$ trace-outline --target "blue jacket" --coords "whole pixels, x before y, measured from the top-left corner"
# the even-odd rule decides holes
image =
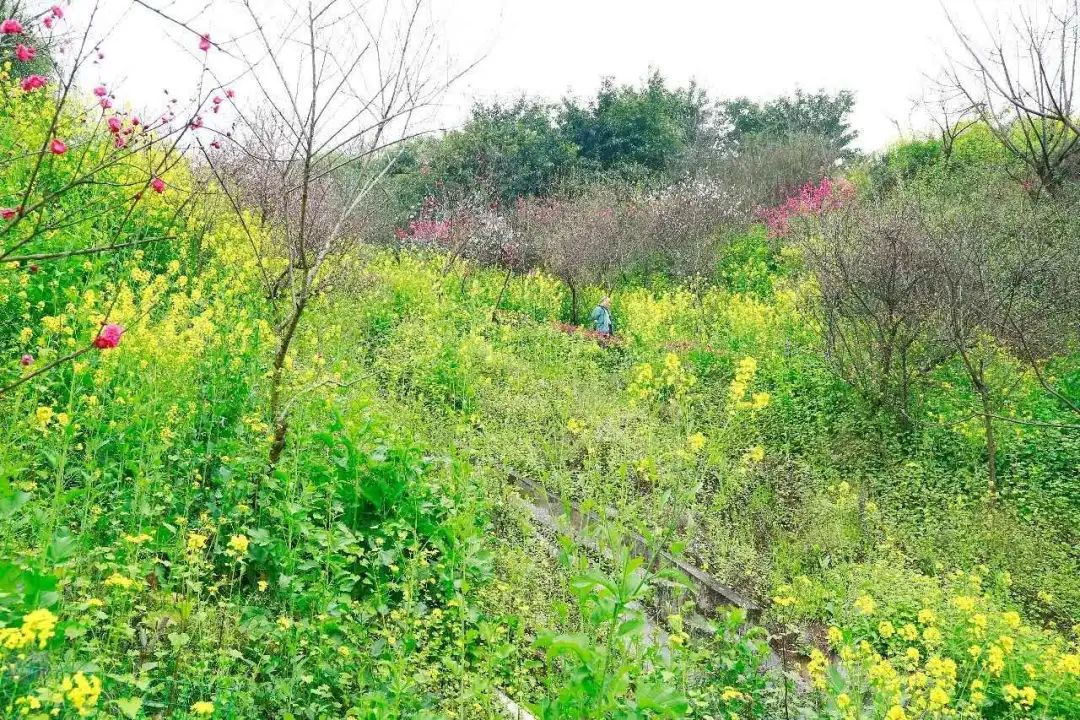
[[[592,312],[590,318],[594,331],[602,333],[609,334],[613,332],[613,324],[611,314],[609,309],[598,305]]]

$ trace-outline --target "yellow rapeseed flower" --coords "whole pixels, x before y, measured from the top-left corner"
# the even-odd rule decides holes
[[[124,589],[131,589],[135,584],[135,580],[115,572],[103,582],[106,587],[118,587]]]
[[[198,701],[193,703],[190,709],[192,713],[198,716],[207,717],[213,714],[215,710],[215,707],[213,703],[208,701]]]
[[[233,551],[238,555],[243,555],[247,553],[249,545],[249,540],[245,534],[238,534],[232,536],[228,544],[229,549]]]
[[[874,613],[876,606],[875,602],[872,597],[865,595],[856,599],[855,604],[856,609],[858,610],[860,614],[869,616]]]
[[[64,679],[61,686],[67,699],[76,710],[80,717],[84,717],[93,713],[102,689],[102,684],[100,679],[94,676],[86,676],[80,671],[71,676]]]
[[[206,545],[208,538],[206,535],[193,532],[189,532],[187,536],[186,545],[188,551],[195,552],[203,549]]]

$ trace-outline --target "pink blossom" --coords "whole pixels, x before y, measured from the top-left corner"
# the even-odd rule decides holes
[[[150,185],[154,191],[160,194],[164,192],[166,185],[164,181],[159,177],[155,177],[151,180]]]
[[[223,102],[223,98],[220,96],[214,96],[212,99],[213,105],[217,105]]]
[[[133,116],[131,119],[131,125],[137,127],[142,123],[138,117],[139,116]]]
[[[47,16],[42,21],[44,26],[48,29],[52,29],[54,20],[53,16]]]
[[[112,100],[108,97],[103,97],[99,99],[99,103],[102,109],[110,109],[113,105]]]
[[[210,38],[209,34],[203,34],[200,38],[199,45],[199,49],[206,52],[210,49],[211,45]]]
[[[231,89],[226,89],[225,93],[227,98],[231,99],[235,97],[235,93],[236,94],[234,90],[230,88]]]
[[[451,226],[451,220],[440,220],[428,217],[425,212],[421,217],[410,221],[405,230],[398,228],[395,232],[399,239],[410,238],[417,242],[433,244],[447,240],[450,236]]]
[[[36,48],[21,43],[16,46],[16,58],[22,62],[28,62],[34,59],[36,55]]]
[[[762,210],[759,214],[765,222],[771,237],[781,237],[790,231],[791,220],[817,216],[827,211],[841,207],[854,196],[854,187],[842,180],[836,183],[826,177],[817,184],[810,182],[806,184],[779,206]]]
[[[98,85],[93,90],[94,95],[100,97],[105,97],[108,93],[107,88],[103,85]]]
[[[13,18],[9,18],[0,23],[0,33],[5,34],[21,34],[23,31],[23,27],[20,21]]]
[[[107,122],[110,131],[114,134],[119,133],[122,128],[122,122],[119,117],[114,115],[109,118]]]
[[[119,325],[111,323],[105,325],[101,330],[98,336],[94,341],[94,346],[99,349],[106,349],[118,347],[124,329]]]
[[[54,138],[51,142],[50,147],[51,152],[56,155],[61,155],[67,152],[67,146],[65,142],[58,138]]]
[[[21,83],[22,90],[26,92],[30,92],[45,86],[48,80],[43,76],[35,74],[31,74],[23,79]]]
[[[5,220],[10,220],[14,218],[18,215],[18,210],[15,208],[9,208],[0,208],[0,217]]]
[[[122,136],[118,134],[115,138],[114,142],[114,146],[118,149],[120,149],[126,146],[126,140]]]
[[[52,17],[54,17],[57,19],[63,19],[64,15],[63,9],[58,5],[53,5],[51,8]]]
[[[221,147],[221,143],[217,140],[215,140],[210,143],[210,147],[214,149],[220,149]]]
[[[20,360],[21,364],[25,367],[30,365],[34,362],[34,358],[29,354],[23,354]]]
[[[190,124],[190,128],[194,131],[203,127],[204,122],[200,115],[196,115]]]

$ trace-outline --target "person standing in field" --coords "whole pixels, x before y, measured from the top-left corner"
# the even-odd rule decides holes
[[[614,324],[610,309],[611,300],[609,296],[604,296],[598,305],[592,312],[590,318],[592,325],[592,329],[600,335],[611,336],[614,331]]]

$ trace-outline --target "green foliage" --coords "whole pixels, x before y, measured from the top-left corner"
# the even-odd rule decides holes
[[[980,344],[1000,416],[1024,421],[1003,426],[997,456],[1003,492],[987,499],[977,394],[957,362],[942,363],[919,388],[916,421],[904,432],[867,409],[827,363],[813,306],[819,295],[798,253],[758,226],[726,236],[713,274],[687,287],[668,277],[629,278],[612,292],[620,342],[607,347],[557,324],[568,293],[546,274],[513,275],[431,254],[361,248],[343,264],[342,287],[319,299],[286,362],[291,434],[281,461],[268,472],[267,374],[273,355],[272,309],[260,288],[256,250],[280,263],[268,238],[252,237],[210,198],[183,214],[189,173],[182,162],[167,177],[169,190],[126,213],[127,165],[57,199],[57,212],[90,207],[97,217],[33,242],[47,251],[101,243],[129,222],[177,239],[117,252],[0,267],[0,382],[23,377],[22,353],[43,363],[91,340],[105,312],[126,327],[118,348],[94,349],[0,396],[0,589],[0,709],[24,717],[502,718],[502,693],[546,718],[735,718],[933,717],[938,688],[971,717],[1070,717],[1076,714],[1080,567],[1075,553],[1080,446],[1065,407],[1003,343]],[[609,87],[576,121],[591,133],[588,160],[606,172],[662,174],[696,122],[694,93],[669,90],[657,76],[642,89]],[[478,148],[504,148],[484,161],[508,194],[542,192],[575,157],[538,105],[492,108],[446,147],[462,159]],[[808,687],[773,666],[768,634],[739,611],[704,611],[692,581],[655,561],[660,548],[756,598],[770,627],[812,653]],[[896,148],[885,165],[952,211],[978,198],[965,174],[944,172],[932,144]],[[528,477],[598,519],[594,532],[538,530],[541,513],[507,484],[508,475]],[[48,114],[45,98],[14,94],[0,121],[0,144],[9,151],[41,142],[34,125],[15,122],[16,111]],[[1072,399],[1080,388],[1076,348],[1049,356],[1044,379]],[[16,153],[0,183],[0,205],[15,204],[28,161]],[[43,179],[54,188],[71,169],[67,157],[50,160]],[[993,158],[976,131],[954,157]],[[108,138],[79,135],[91,156]],[[529,180],[509,169],[519,161],[539,169]],[[454,180],[475,190],[471,169]],[[450,154],[436,175],[454,172]],[[605,290],[582,287],[590,301]]]
[[[659,71],[654,71],[641,88],[617,86],[609,79],[604,81],[595,98],[583,107],[570,98],[564,101],[559,125],[564,136],[578,148],[586,168],[629,178],[653,178],[670,168],[695,138],[704,121],[706,102],[704,94],[692,84],[686,88],[669,89]]]
[[[548,106],[522,98],[511,104],[478,104],[473,107],[470,118],[461,129],[449,132],[437,142],[422,142],[412,149],[412,162],[404,164],[399,173],[407,175],[412,186],[406,190],[415,208],[427,196],[454,199],[470,199],[478,192],[486,202],[498,201],[509,206],[516,198],[551,194],[559,181],[568,176],[576,166],[579,148],[567,139],[554,122],[554,110]]]
[[[832,94],[822,91],[811,94],[797,89],[793,96],[784,96],[761,103],[745,98],[722,101],[719,105],[718,122],[725,143],[737,147],[754,137],[782,138],[800,134],[806,134],[824,139],[839,151],[850,155],[849,147],[858,134],[851,128],[848,117],[854,108],[855,98],[849,90]]]

